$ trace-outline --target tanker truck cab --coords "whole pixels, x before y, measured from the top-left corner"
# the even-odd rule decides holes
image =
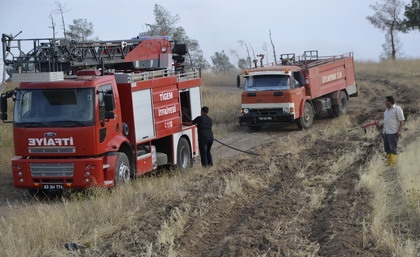
[[[347,113],[349,97],[357,96],[357,87],[355,77],[354,62],[352,53],[333,56],[318,56],[318,50],[305,51],[301,57],[294,54],[281,54],[281,63],[276,63],[247,70],[237,78],[238,88],[242,84],[241,76],[243,76],[243,91],[241,95],[241,112],[239,116],[239,124],[255,130],[259,129],[264,125],[296,122],[299,128],[308,130],[312,125],[315,114],[320,114],[326,111],[332,118]]]
[[[300,104],[301,95],[304,94],[305,89],[304,85],[305,81],[299,68],[294,66],[271,66],[269,67],[256,68],[251,71],[245,71],[243,75],[244,79],[244,84],[243,91],[241,95],[242,104],[241,109],[241,114],[239,118],[240,125],[244,126],[248,126],[252,129],[259,129],[263,124],[284,123],[291,123],[298,117],[295,112],[299,111],[295,108]]]

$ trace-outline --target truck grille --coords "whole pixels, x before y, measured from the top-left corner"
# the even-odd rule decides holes
[[[73,176],[74,168],[74,164],[72,163],[31,163],[30,166],[30,170],[33,177],[52,177],[50,176],[58,177],[62,177],[67,176],[65,177]]]
[[[47,154],[56,153],[75,153],[76,151],[75,147],[31,147],[27,150],[29,150],[29,153],[43,153]]]
[[[251,114],[256,115],[275,115],[282,114],[283,112],[283,110],[281,109],[251,109],[250,112]]]

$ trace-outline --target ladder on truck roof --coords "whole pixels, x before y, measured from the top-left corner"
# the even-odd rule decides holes
[[[48,38],[26,39],[16,39],[10,35],[2,34],[3,56],[4,65],[10,77],[12,73],[31,72],[49,72],[62,71],[68,74],[84,67],[90,67],[119,70],[124,71],[139,71],[165,69],[172,66],[173,61],[176,66],[182,66],[183,56],[187,53],[186,44],[178,44],[169,40],[168,36],[144,37],[139,37],[127,40],[77,42],[64,39]],[[31,49],[28,51],[24,51],[25,47]]]
[[[310,51],[305,51],[302,56],[297,56],[293,53],[282,54],[280,55],[281,65],[294,65],[299,66],[306,69],[338,60],[344,59],[346,58],[353,57],[353,53],[352,52],[344,54],[332,56],[319,56],[317,50],[308,50]]]

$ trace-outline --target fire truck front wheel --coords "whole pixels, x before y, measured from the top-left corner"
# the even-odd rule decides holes
[[[180,138],[178,142],[177,151],[177,165],[179,169],[183,170],[191,167],[192,165],[191,153],[191,149],[189,144],[187,140],[184,138]]]
[[[127,155],[121,152],[116,152],[117,158],[115,170],[115,185],[119,185],[124,183],[128,183],[130,180],[130,164]]]

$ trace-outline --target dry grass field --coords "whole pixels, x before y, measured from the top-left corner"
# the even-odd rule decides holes
[[[237,117],[240,105],[240,90],[235,87],[235,74],[225,75],[203,74],[203,103],[211,108],[209,114],[214,120],[216,138],[235,147],[259,153],[259,156],[240,153],[216,143],[213,149],[216,165],[208,169],[199,168],[198,162],[187,172],[168,172],[146,176],[113,191],[93,189],[86,193],[78,193],[56,199],[32,199],[24,191],[13,188],[11,181],[10,160],[13,156],[11,124],[0,124],[0,242],[1,256],[13,257],[32,256],[52,257],[71,256],[299,256],[420,256],[420,179],[418,175],[420,144],[419,90],[420,60],[408,60],[395,62],[356,64],[358,84],[360,91],[359,97],[350,99],[350,114],[334,119],[319,119],[310,130],[297,130],[294,126],[264,129],[256,133],[237,126]],[[370,126],[366,135],[360,125],[371,120],[381,119],[384,108],[383,97],[392,94],[407,113],[408,118],[400,144],[400,152],[397,166],[386,167],[380,134]],[[71,252],[65,248],[66,242],[84,246]]]

